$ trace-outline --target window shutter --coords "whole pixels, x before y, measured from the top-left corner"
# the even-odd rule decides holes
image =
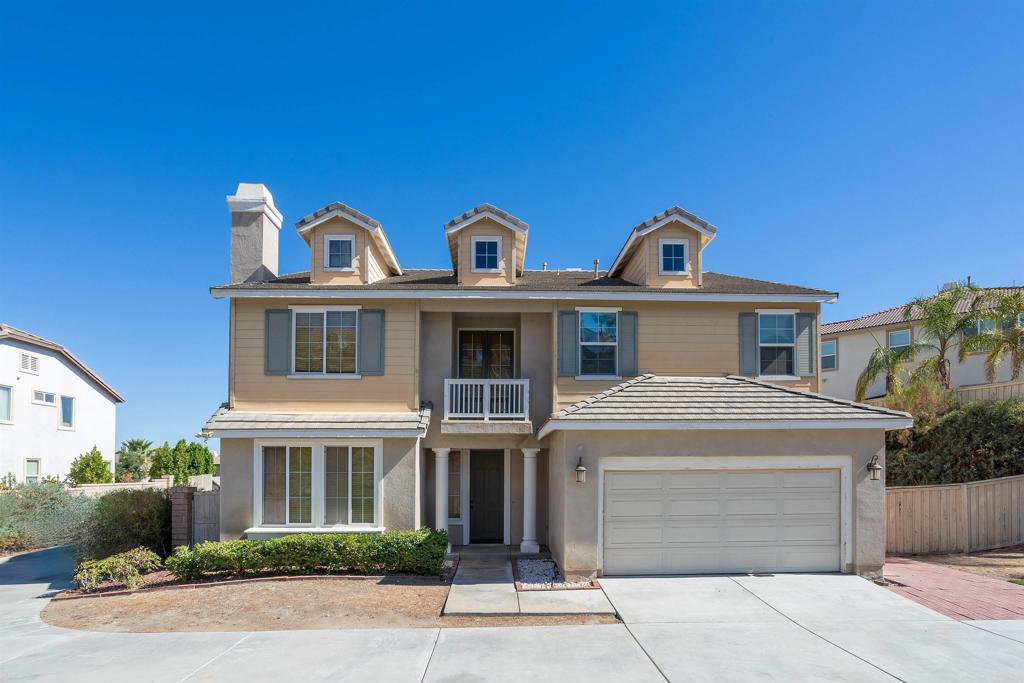
[[[812,376],[816,374],[815,325],[814,326],[815,317],[812,313],[797,313],[795,318],[796,330],[795,368],[797,376]]]
[[[578,354],[578,314],[574,311],[559,311],[558,324],[558,376],[574,376],[578,374],[577,368]]]
[[[357,370],[361,375],[384,375],[385,341],[384,318],[385,314],[384,310],[371,310],[365,309],[360,311],[359,316],[358,332],[359,362]]]
[[[758,348],[757,313],[739,313],[739,370],[741,375],[752,376],[758,376]]]
[[[267,309],[265,313],[265,375],[288,375],[291,370],[291,340],[292,324],[291,311],[287,309]]]
[[[638,315],[636,311],[621,311],[618,317],[618,375],[625,377],[635,377],[638,373]]]

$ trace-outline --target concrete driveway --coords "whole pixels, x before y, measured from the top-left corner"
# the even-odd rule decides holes
[[[1024,665],[1024,622],[956,622],[858,578],[845,576],[720,577],[604,579],[603,586],[626,623],[615,625],[466,629],[331,630],[285,632],[129,634],[74,631],[48,626],[37,617],[50,592],[65,586],[72,566],[65,552],[49,550],[0,561],[0,681],[308,681],[514,681],[583,680],[590,682],[741,680],[915,681],[1014,680]]]

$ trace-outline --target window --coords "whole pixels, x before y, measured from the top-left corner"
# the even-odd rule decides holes
[[[1011,317],[1004,319],[1002,323],[1002,327],[1003,331],[1008,331],[1016,327],[1024,327],[1024,312],[1015,319]]]
[[[75,398],[67,396],[60,396],[60,428],[73,429],[75,425]]]
[[[39,459],[25,459],[25,483],[32,484],[38,483],[40,480],[40,473],[41,471]]]
[[[458,451],[451,451],[449,455],[448,468],[448,515],[449,519],[461,519],[461,453]]]
[[[759,347],[759,372],[760,376],[781,377],[793,377],[795,370],[795,313],[760,313],[758,321]]]
[[[39,367],[39,357],[31,354],[23,353],[20,356],[20,371],[38,375]]]
[[[348,447],[329,446],[325,450],[325,525],[343,525],[349,523],[349,475],[350,463]]]
[[[275,446],[263,448],[263,471],[262,520],[264,524],[310,524],[312,520],[312,448],[308,446]]]
[[[581,310],[579,314],[580,346],[579,370],[581,376],[617,376],[617,326],[618,312],[614,310],[593,310],[589,311]]]
[[[347,525],[373,525],[376,517],[376,495],[377,477],[374,448],[369,446],[327,446],[324,450],[324,488],[325,511],[324,522],[326,526]]]
[[[471,240],[473,256],[473,265],[472,270],[475,272],[498,272],[501,255],[501,239],[497,237],[472,237]]]
[[[288,508],[288,523],[297,524],[308,524],[312,522],[312,447],[288,447],[288,467],[287,486]]]
[[[355,239],[354,235],[326,235],[324,251],[324,270],[352,270]]]
[[[33,390],[33,403],[50,406],[56,406],[56,398],[54,393],[36,390]]]
[[[994,319],[986,319],[984,320],[980,320],[966,327],[963,332],[966,337],[973,337],[982,334],[991,334],[995,332],[997,327],[997,321]]]
[[[12,418],[12,407],[13,389],[9,386],[0,385],[0,422],[11,422]]]
[[[890,349],[899,349],[909,347],[911,343],[911,329],[902,329],[900,330],[890,330],[888,333],[888,345]]]
[[[837,366],[837,339],[821,341],[821,364],[822,370],[835,370]]]
[[[374,520],[375,495],[374,452],[372,448],[364,447],[352,447],[351,486],[351,524],[373,524]]]
[[[659,274],[686,274],[688,271],[688,261],[687,257],[688,245],[688,241],[683,239],[661,239],[659,242],[661,258]]]
[[[331,375],[354,375],[357,371],[357,344],[358,310],[321,309],[313,311],[307,310],[294,310],[294,355],[293,370],[294,374]]]

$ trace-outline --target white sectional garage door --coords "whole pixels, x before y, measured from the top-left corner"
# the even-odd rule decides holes
[[[754,572],[834,571],[840,570],[840,470],[779,470],[727,470],[609,471],[605,473],[603,545],[603,570],[606,575],[627,574],[684,574]]]

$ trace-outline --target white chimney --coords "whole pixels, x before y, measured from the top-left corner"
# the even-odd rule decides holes
[[[257,183],[240,183],[235,194],[226,198],[231,218],[230,283],[266,281],[277,275],[279,232],[284,218],[275,206],[272,195],[265,185]]]

